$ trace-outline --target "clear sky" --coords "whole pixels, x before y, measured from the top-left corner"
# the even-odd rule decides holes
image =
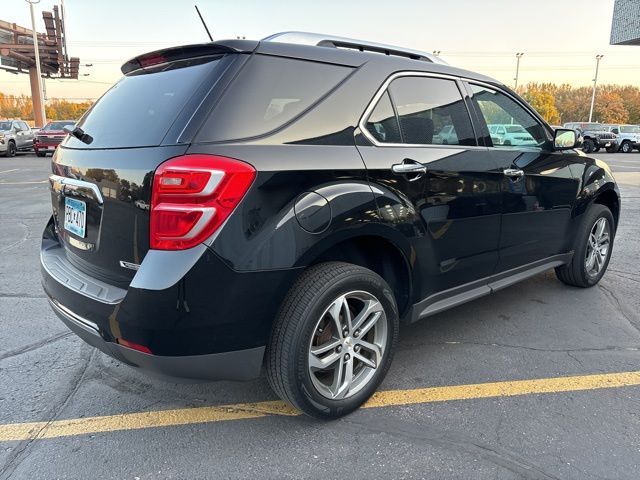
[[[81,67],[81,73],[91,74],[77,81],[46,80],[47,96],[78,99],[99,97],[120,75],[119,66],[130,57],[165,46],[202,42],[208,40],[192,5],[197,2],[215,39],[243,37],[257,39],[279,31],[296,30],[320,32],[393,44],[426,51],[441,50],[441,56],[451,64],[486,74],[512,85],[515,71],[515,52],[526,52],[521,62],[520,84],[532,81],[566,82],[576,85],[590,85],[594,74],[596,54],[604,54],[598,82],[640,85],[640,47],[608,45],[614,0],[351,0],[261,0],[65,0],[69,55],[81,57],[81,64],[92,63],[93,67]],[[30,28],[29,8],[25,0],[1,0],[0,19]],[[11,94],[29,93],[28,76],[0,72],[0,91]],[[45,31],[40,11],[50,10],[57,1],[43,0],[37,6],[38,31]]]

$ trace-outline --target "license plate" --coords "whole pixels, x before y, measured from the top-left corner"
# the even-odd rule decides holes
[[[47,146],[47,149],[50,150],[55,150],[56,148],[56,146]]]
[[[64,229],[84,239],[86,230],[86,206],[85,202],[71,198],[65,197],[65,206]]]

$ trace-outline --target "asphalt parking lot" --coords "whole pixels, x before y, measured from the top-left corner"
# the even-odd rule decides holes
[[[298,416],[276,401],[264,378],[248,383],[174,384],[153,380],[93,350],[67,331],[50,309],[41,289],[38,256],[41,231],[50,213],[47,179],[50,160],[28,155],[0,159],[0,479],[106,478],[124,479],[277,478],[350,478],[519,479],[638,479],[640,467],[640,154],[602,154],[594,155],[610,163],[622,190],[623,211],[609,270],[597,288],[584,290],[563,286],[550,271],[503,291],[403,328],[399,348],[381,393],[366,407],[341,420],[329,423]]]

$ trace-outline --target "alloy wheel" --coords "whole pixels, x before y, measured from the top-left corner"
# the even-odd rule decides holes
[[[606,218],[600,217],[594,224],[590,231],[587,242],[587,246],[585,258],[585,267],[587,274],[593,277],[598,275],[602,269],[606,261],[609,252],[610,244],[610,230],[609,223]]]
[[[313,385],[322,396],[331,399],[344,399],[354,395],[368,384],[381,364],[387,345],[387,319],[383,306],[377,298],[368,292],[360,291],[353,291],[341,295],[333,301],[320,317],[314,329],[308,351],[308,369]]]

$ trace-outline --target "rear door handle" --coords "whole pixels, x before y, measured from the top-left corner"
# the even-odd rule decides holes
[[[393,173],[400,175],[418,175],[410,179],[410,181],[416,180],[427,172],[427,168],[420,163],[410,159],[406,159],[401,163],[392,165],[392,169]]]
[[[524,171],[519,169],[504,169],[503,172],[504,175],[513,178],[519,178],[524,176]]]

